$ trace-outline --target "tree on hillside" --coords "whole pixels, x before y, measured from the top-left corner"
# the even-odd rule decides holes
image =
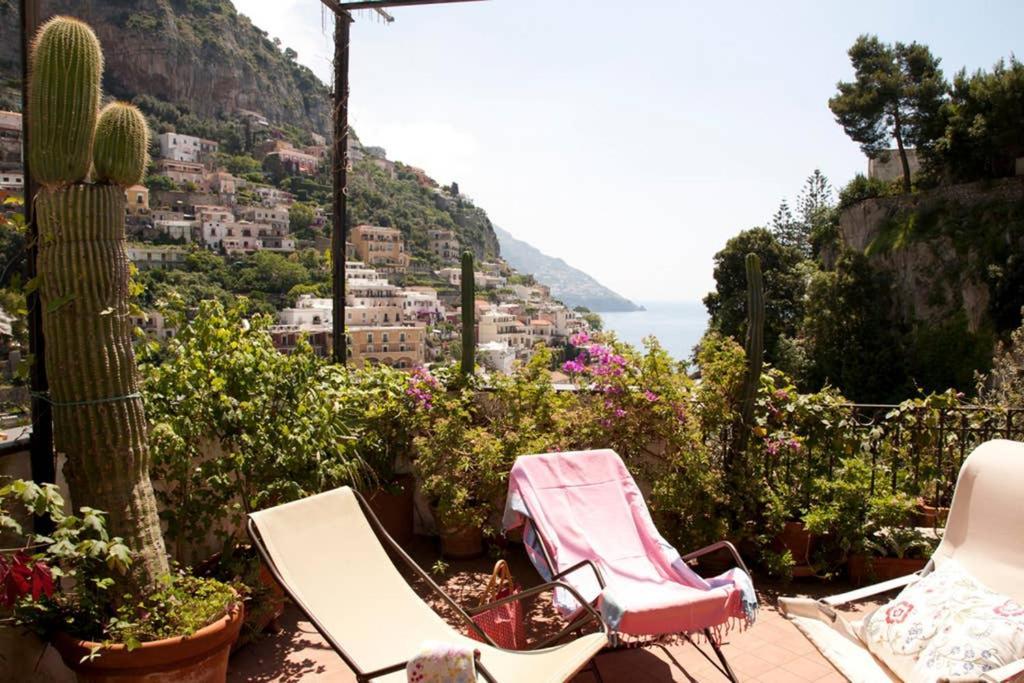
[[[955,182],[967,182],[978,179],[1011,176],[1015,174],[1015,160],[1024,156],[1024,64],[1012,56],[1008,64],[1001,59],[990,72],[979,71],[971,75],[962,70],[954,79],[950,101],[945,109],[945,129],[943,137],[936,146],[935,159],[942,167],[943,174]]]
[[[799,249],[781,244],[774,234],[766,228],[755,228],[740,233],[728,241],[725,247],[714,256],[716,289],[703,299],[710,316],[710,328],[738,340],[744,339],[747,319],[746,311],[747,287],[745,264],[746,254],[753,253],[760,257],[764,277],[766,306],[764,340],[765,359],[771,362],[777,361],[781,337],[794,337],[803,314],[803,300],[806,278],[807,262]]]
[[[297,202],[289,208],[289,224],[290,230],[298,239],[312,239],[314,236],[310,228],[312,223],[315,218],[315,212],[313,207],[307,204]]]
[[[904,336],[891,319],[891,294],[889,285],[862,254],[847,252],[839,258],[834,271],[818,271],[810,279],[801,331],[804,346],[810,366],[807,372],[810,388],[815,391],[828,384],[836,387],[849,399],[860,402],[886,402],[902,400],[908,395],[908,383],[903,344]]]
[[[888,148],[891,140],[895,140],[902,165],[904,192],[911,192],[911,173],[906,151],[907,146],[926,150],[941,136],[941,112],[948,86],[939,67],[940,60],[932,55],[928,47],[917,43],[905,44],[897,42],[893,45],[883,43],[874,35],[861,35],[848,52],[855,74],[855,80],[837,83],[838,93],[829,100],[830,109],[849,137],[859,143],[864,153],[873,158]]]

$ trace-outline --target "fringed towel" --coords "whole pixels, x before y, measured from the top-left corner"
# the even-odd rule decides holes
[[[641,640],[709,630],[717,641],[732,626],[746,627],[754,622],[758,605],[750,577],[738,568],[706,580],[694,572],[655,528],[643,497],[620,457],[611,450],[520,456],[512,469],[504,519],[505,530],[521,527],[529,520],[524,538],[528,554],[545,579],[584,560],[591,560],[601,571],[607,585],[603,592],[589,567],[580,568],[565,579],[587,599],[595,603],[615,633]],[[581,608],[565,591],[555,591],[555,606],[567,617]],[[555,572],[549,571],[542,548],[547,547]]]

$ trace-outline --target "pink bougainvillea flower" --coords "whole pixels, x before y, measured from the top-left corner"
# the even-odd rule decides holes
[[[648,401],[653,403],[659,400],[658,395],[648,389],[644,391],[644,398]]]
[[[586,332],[580,332],[575,334],[570,337],[570,343],[574,346],[582,346],[590,342],[590,335]]]

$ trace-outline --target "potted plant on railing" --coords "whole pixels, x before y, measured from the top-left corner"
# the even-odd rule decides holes
[[[136,594],[123,594],[134,557],[121,538],[108,536],[104,512],[82,507],[78,516],[64,514],[64,502],[55,486],[16,480],[0,487],[0,530],[22,538],[18,549],[0,554],[0,622],[27,629],[53,643],[68,666],[91,681],[174,681],[179,680],[224,681],[230,647],[237,637],[242,620],[239,596],[228,584],[181,574],[168,574],[156,585]],[[30,514],[47,514],[56,526],[50,537],[23,531],[13,515],[16,504]],[[18,676],[16,664],[7,661],[8,670]]]

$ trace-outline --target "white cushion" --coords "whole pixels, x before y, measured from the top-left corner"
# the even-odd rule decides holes
[[[1024,657],[1024,607],[1007,596],[995,592],[982,585],[952,560],[947,560],[931,574],[904,589],[893,601],[877,609],[861,623],[858,633],[871,652],[908,683],[932,683],[941,679],[972,680],[984,673]]]

